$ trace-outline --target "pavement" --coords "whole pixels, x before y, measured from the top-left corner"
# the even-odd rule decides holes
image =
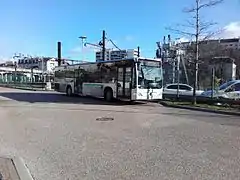
[[[205,179],[218,180],[235,180],[239,179],[240,168],[240,122],[239,117],[171,108],[167,108],[155,103],[137,103],[132,105],[122,102],[107,103],[101,100],[91,98],[67,97],[59,93],[39,92],[0,88],[0,154],[4,155],[21,157],[35,180],[61,180],[65,179],[72,180],[86,179],[95,180],[110,179],[133,180],[177,180]]]

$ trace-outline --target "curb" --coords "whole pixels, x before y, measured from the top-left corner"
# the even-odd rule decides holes
[[[28,88],[14,87],[10,87],[10,88],[24,90],[34,91],[38,91],[39,90],[29,88],[28,90]]]
[[[176,108],[180,109],[184,109],[198,111],[205,112],[214,113],[228,115],[240,116],[240,112],[232,112],[228,111],[216,110],[204,108],[198,107],[181,106],[179,105],[170,105],[166,103],[162,102],[160,102],[160,104],[166,107]]]
[[[7,86],[0,85],[0,87],[7,88],[16,89],[25,90],[38,91],[36,89],[28,88],[21,87]]]
[[[0,85],[0,87],[6,88],[17,89],[23,90],[36,91],[45,91],[47,90],[39,89],[28,88],[20,87],[8,86],[4,86]]]
[[[34,179],[25,163],[24,162],[22,158],[14,156],[4,155],[2,156],[0,156],[0,158],[8,159],[10,160],[12,164],[14,169],[15,169],[18,176],[18,179],[21,180],[34,180]],[[1,175],[0,178],[2,178]]]
[[[12,160],[14,164],[18,174],[20,178],[20,180],[34,180],[29,170],[24,162],[22,158],[19,158],[16,157],[12,158]]]

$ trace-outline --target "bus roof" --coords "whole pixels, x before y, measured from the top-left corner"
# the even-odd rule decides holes
[[[129,61],[133,61],[137,62],[139,60],[144,60],[157,61],[161,61],[161,59],[147,58],[142,57],[139,57],[135,58],[124,59],[116,60],[110,60],[104,61],[90,62],[86,62],[70,65],[63,65],[55,67],[55,69],[59,68],[61,68],[59,69],[68,67],[72,68],[76,66],[83,65],[91,64],[106,63],[116,62],[121,61],[126,61],[124,60]]]

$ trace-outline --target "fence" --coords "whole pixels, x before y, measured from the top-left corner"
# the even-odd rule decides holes
[[[6,87],[17,88],[31,89],[38,90],[48,90],[52,89],[54,85],[53,81],[53,77],[52,75],[48,75],[46,74],[42,76],[41,74],[32,74],[32,75],[21,73],[5,73],[0,76],[0,86]],[[49,87],[50,85],[48,84],[51,84],[51,87]]]
[[[35,83],[0,83],[1,88],[2,87],[6,87],[19,89],[34,90],[54,90],[54,84],[53,82],[49,83],[42,82],[39,82]]]

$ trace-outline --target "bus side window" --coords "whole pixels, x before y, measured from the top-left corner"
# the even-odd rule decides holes
[[[58,78],[65,78],[65,74],[64,71],[60,70],[59,71],[55,71],[55,77]]]
[[[136,82],[137,84],[136,79],[136,69],[133,65],[133,69],[132,80],[132,87],[133,89],[136,88]]]
[[[67,70],[65,75],[67,79],[68,78],[74,78],[74,70],[68,69],[70,70]]]
[[[110,65],[106,67],[102,66],[101,69],[101,79],[103,83],[113,83],[115,78],[116,80],[117,78],[117,67],[112,65],[111,67]]]
[[[84,74],[83,79],[84,77],[84,82],[91,83],[100,83],[101,81],[101,76],[100,76],[101,74],[98,66],[96,65],[98,64],[92,64],[87,67],[89,69],[85,71]]]

